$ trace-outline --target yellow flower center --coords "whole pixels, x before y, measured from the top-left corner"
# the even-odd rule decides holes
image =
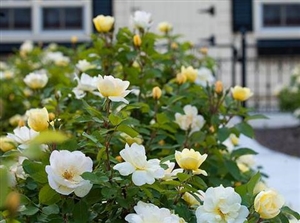
[[[74,175],[71,171],[65,170],[65,171],[62,176],[64,176],[62,177],[68,180],[72,179]]]

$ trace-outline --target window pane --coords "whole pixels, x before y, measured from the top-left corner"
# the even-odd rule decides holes
[[[300,4],[288,4],[286,7],[286,22],[285,20],[286,26],[292,26],[290,27],[296,26],[300,26]]]
[[[263,7],[263,26],[265,27],[269,27],[280,26],[281,24],[281,5],[275,4],[264,4]]]
[[[62,8],[43,8],[43,29],[46,30],[82,30],[83,28],[83,11],[82,7],[66,7]]]
[[[66,29],[82,29],[83,27],[82,23],[83,17],[82,8],[80,7],[76,8],[65,8],[65,25]]]
[[[1,16],[0,17],[0,28],[4,30],[30,30],[31,28],[31,8],[1,8],[0,11]]]
[[[5,8],[0,8],[0,28],[5,30],[9,29],[9,23],[11,11],[11,9]]]
[[[19,29],[17,30],[23,29],[21,30],[31,29],[31,9],[29,8],[15,8],[14,11],[14,29]]]
[[[43,8],[43,28],[46,30],[60,29],[61,28],[60,19],[60,9],[58,8]]]

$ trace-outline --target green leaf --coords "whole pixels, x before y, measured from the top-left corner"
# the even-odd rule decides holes
[[[242,123],[237,124],[235,127],[243,134],[251,138],[253,138],[254,134],[254,132],[253,128],[249,124],[245,122],[240,122]]]
[[[225,127],[218,129],[217,136],[220,142],[224,142],[230,135],[231,132],[230,132],[229,128]]]
[[[253,150],[249,148],[238,148],[240,149],[233,150],[231,153],[231,157],[233,158],[237,158],[241,156],[250,154],[254,155],[259,154]]]
[[[225,163],[225,165],[230,174],[237,180],[239,181],[241,180],[241,176],[240,171],[236,163],[236,162],[230,160],[226,160]]]
[[[178,173],[177,176],[181,183],[182,182],[183,182],[189,179],[190,177],[191,179],[191,175],[184,173]]]
[[[9,187],[8,178],[9,180],[8,176],[8,172],[6,168],[0,167],[0,189],[1,187],[0,192],[0,208],[4,206],[7,194],[8,194],[8,185]]]
[[[109,116],[109,120],[113,126],[116,126],[120,124],[123,120],[123,119],[118,116],[115,115],[111,113]]]
[[[46,207],[43,207],[42,210],[43,213],[47,215],[53,214],[57,214],[59,213],[59,209],[58,205],[54,204],[50,205]]]
[[[277,216],[280,218],[281,222],[282,223],[289,223],[290,222],[289,219],[283,214],[281,213]]]
[[[284,206],[281,210],[282,213],[287,214],[294,216],[297,220],[300,220],[300,214],[297,212],[291,209],[287,206]]]
[[[266,116],[261,114],[254,114],[256,115],[249,116],[245,118],[245,120],[246,122],[250,120],[261,119],[270,119]]]
[[[117,129],[117,130],[125,133],[130,136],[134,138],[134,136],[135,138],[138,134],[140,134],[131,127],[126,125],[122,125],[122,124],[118,126]]]
[[[86,203],[82,200],[81,200],[76,204],[75,205],[73,212],[74,222],[77,223],[88,222],[89,214],[88,207]]]
[[[158,115],[157,113],[156,119],[157,117],[157,122],[160,124],[164,124],[169,122],[169,120],[166,114],[164,113],[159,113]]]
[[[57,203],[60,199],[60,195],[55,191],[47,184],[43,186],[39,193],[39,201],[41,204],[50,205]]]
[[[253,197],[253,192],[256,185],[259,181],[261,177],[261,176],[260,172],[258,172],[253,176],[252,176],[248,183],[245,185],[247,185],[247,189],[248,193],[252,195]]]
[[[91,116],[95,116],[101,119],[103,119],[102,113],[100,112],[96,109],[88,104],[86,101],[82,100],[83,106],[83,107]]]
[[[30,216],[36,214],[39,210],[39,208],[34,206],[26,206],[26,209],[20,213],[22,213],[22,214]]]
[[[42,131],[44,132],[40,132],[40,134],[31,141],[31,144],[40,144],[57,143],[61,143],[67,140],[68,138],[64,133],[57,131]]]
[[[85,180],[89,180],[92,184],[102,184],[109,181],[109,178],[106,176],[98,176],[94,173],[89,172],[85,172],[81,175]]]
[[[22,164],[24,171],[32,177],[36,182],[43,183],[47,183],[47,176],[45,170],[45,165],[41,163],[34,162],[26,159],[27,160],[24,160]]]
[[[97,141],[99,140],[95,137],[86,133],[87,132],[83,132],[82,135],[83,136],[89,139],[95,143],[99,142]]]
[[[179,186],[182,184],[178,181],[170,180],[166,181],[161,182],[162,185],[168,185]]]

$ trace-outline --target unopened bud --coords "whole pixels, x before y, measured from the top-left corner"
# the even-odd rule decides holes
[[[183,73],[178,73],[176,76],[176,81],[178,84],[182,84],[186,82],[187,80],[186,74],[185,76]]]
[[[178,49],[178,44],[176,42],[172,42],[171,44],[171,48],[174,49]]]
[[[152,95],[154,99],[159,99],[161,97],[162,93],[161,89],[158,87],[154,87],[152,91]]]
[[[76,36],[72,36],[71,38],[71,42],[72,44],[76,44],[78,41],[78,37]]]
[[[25,126],[25,121],[22,119],[21,118],[18,122],[18,127],[22,127]]]
[[[13,191],[9,193],[6,198],[5,205],[8,210],[9,210],[10,214],[15,214],[17,211],[20,205],[20,194],[17,192]]]
[[[207,55],[208,51],[208,48],[204,47],[202,47],[201,49],[200,47],[200,51],[199,49],[200,53],[202,53],[203,55]]]
[[[116,156],[115,158],[118,162],[122,162],[123,160],[121,156]]]
[[[49,120],[51,121],[55,119],[55,114],[51,112],[49,114]]]
[[[214,126],[210,126],[209,130],[212,134],[213,132],[214,134],[215,130]]]
[[[140,47],[142,43],[142,41],[139,35],[137,33],[135,36],[134,34],[133,41],[133,42],[136,47]]]
[[[223,91],[223,83],[221,81],[217,81],[215,84],[215,91],[217,94],[221,94]]]

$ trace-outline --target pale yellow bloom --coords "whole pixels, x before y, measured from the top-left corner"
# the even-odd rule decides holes
[[[171,45],[171,47],[173,50],[178,49],[178,44],[176,42],[172,42]]]
[[[30,110],[26,112],[26,114],[28,117],[28,126],[32,129],[38,132],[42,131],[47,129],[49,125],[49,115],[47,110],[45,107],[41,109],[30,109]]]
[[[114,24],[114,18],[110,16],[107,16],[99,15],[93,19],[93,22],[98,32],[109,32],[112,28]]]
[[[155,86],[152,90],[152,95],[154,99],[159,99],[161,97],[162,93],[161,89],[160,88],[156,86],[156,88]]]
[[[15,145],[15,141],[12,139],[5,136],[1,136],[0,139],[0,150],[2,150],[4,152],[14,149],[16,147]]]
[[[206,176],[208,176],[207,175],[206,171],[199,169],[200,165],[206,160],[207,156],[207,154],[205,154],[201,155],[198,151],[196,151],[193,149],[189,149],[185,148],[182,152],[176,151],[175,152],[175,157],[176,161],[180,167],[186,170],[192,170],[194,174],[202,174]]]
[[[108,97],[111,101],[120,102],[120,101],[126,103],[126,104],[130,103],[124,98],[130,93],[130,90],[126,90],[130,84],[129,81],[124,81],[118,78],[114,78],[113,76],[105,76],[103,77],[99,75],[99,79],[98,84],[97,86],[100,93],[103,97]]]
[[[200,190],[196,193],[194,193],[194,196],[190,193],[189,192],[185,192],[182,197],[184,201],[185,200],[188,204],[190,206],[199,206],[200,204],[200,203],[195,197],[196,195],[202,202],[204,199],[204,195],[206,194],[202,191]]]
[[[249,88],[238,86],[233,87],[235,88],[231,88],[232,97],[236,100],[240,101],[244,101],[250,98],[253,94]]]
[[[76,44],[78,41],[78,37],[76,36],[72,36],[71,39],[70,39],[72,44]]]
[[[190,66],[186,68],[183,65],[181,68],[181,73],[186,76],[186,77],[188,81],[195,82],[196,78],[197,80],[198,70],[195,69],[191,66]]]
[[[257,182],[253,190],[253,194],[255,195],[262,191],[267,189],[268,188],[266,184],[264,182],[260,181],[258,182]]]
[[[257,213],[259,213],[260,217],[264,219],[270,219],[276,217],[280,212],[280,210],[284,204],[284,200],[282,196],[273,190],[265,190],[267,191],[262,191],[255,197],[254,204],[254,208]]]
[[[135,36],[134,34],[133,41],[133,42],[136,47],[140,47],[142,43],[141,37],[137,34]]]
[[[182,84],[186,82],[187,81],[187,77],[183,74],[182,73],[178,73],[176,76],[176,81],[178,84]]]
[[[158,30],[163,33],[169,33],[173,28],[173,27],[170,23],[166,22],[162,22],[158,24]]]

